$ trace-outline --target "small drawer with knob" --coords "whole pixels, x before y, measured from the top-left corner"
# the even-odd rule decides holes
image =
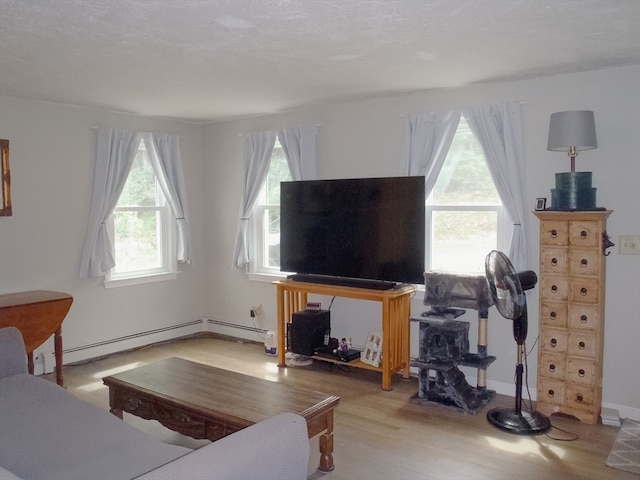
[[[575,331],[571,331],[569,334],[567,348],[569,355],[584,357],[594,358],[597,353],[596,335],[594,333]]]
[[[588,304],[576,304],[578,303],[568,305],[568,327],[573,330],[585,330],[594,331],[601,328],[600,314],[597,306]]]
[[[588,385],[595,385],[596,379],[596,368],[595,361],[570,357],[567,362],[567,373],[566,377],[568,381],[575,384]]]
[[[568,297],[569,283],[568,277],[560,275],[542,275],[540,282],[540,290],[545,299],[549,301],[553,301],[557,302],[562,301],[566,301]]]
[[[569,224],[569,242],[571,246],[578,247],[598,247],[602,241],[602,235],[597,223],[593,222],[575,221],[571,221]]]
[[[545,326],[551,327],[566,328],[567,324],[567,304],[560,302],[557,303],[553,302],[542,302],[540,315],[541,321]]]
[[[569,385],[566,390],[566,407],[584,410],[590,410],[594,408],[594,387],[574,385]]]
[[[540,356],[539,367],[539,375],[549,378],[560,380],[565,380],[566,372],[566,363],[565,356],[561,354],[544,353]]]
[[[540,253],[540,269],[541,273],[553,273],[566,274],[568,271],[568,252],[566,248],[560,247],[549,247]]]
[[[568,335],[566,330],[551,328],[546,328],[542,333],[540,337],[541,348],[544,352],[557,353],[566,353],[567,349]]]
[[[568,264],[569,273],[572,275],[597,275],[600,269],[600,263],[602,256],[601,251],[594,249],[570,249]]]
[[[537,398],[538,402],[542,401],[546,403],[562,406],[565,402],[566,387],[564,382],[543,378],[538,381],[538,393]]]
[[[586,303],[595,304],[599,303],[600,297],[600,285],[597,278],[579,277],[573,277],[570,282],[569,293],[568,297],[570,302]]]
[[[563,221],[547,221],[541,227],[540,237],[541,239],[541,244],[546,245],[569,245],[569,232],[568,223]]]

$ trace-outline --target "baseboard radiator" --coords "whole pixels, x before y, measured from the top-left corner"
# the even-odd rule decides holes
[[[214,325],[232,329],[242,330],[252,332],[261,335],[265,335],[269,330],[259,328],[252,326],[242,325],[218,320],[210,319],[210,318],[206,320],[207,325]]]
[[[120,352],[180,337],[199,333],[206,330],[205,318],[195,320],[139,332],[128,335],[107,339],[96,342],[63,349],[64,364],[71,364],[94,359]],[[35,374],[53,372],[54,361],[52,341],[40,347],[35,353]]]
[[[82,351],[110,345],[153,335],[185,328],[188,327],[203,324],[202,320],[195,320],[192,321],[150,330],[139,332],[129,335],[109,339],[102,341],[62,350],[65,355]]]

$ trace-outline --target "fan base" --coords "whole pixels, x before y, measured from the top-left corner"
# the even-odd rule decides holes
[[[547,433],[551,428],[551,423],[549,419],[541,413],[534,411],[532,412],[524,410],[518,414],[515,409],[507,407],[500,407],[490,410],[487,414],[487,419],[493,426],[506,432],[521,435],[535,435]]]

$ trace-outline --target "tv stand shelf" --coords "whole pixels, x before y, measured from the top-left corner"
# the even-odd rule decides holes
[[[412,285],[405,285],[386,290],[379,290],[285,280],[273,282],[277,290],[277,304],[278,366],[286,367],[286,338],[287,324],[291,322],[292,314],[305,309],[308,294],[315,294],[381,302],[382,312],[382,364],[378,368],[357,360],[348,362],[322,357],[316,357],[324,361],[382,372],[382,390],[392,390],[391,381],[392,374],[401,371],[404,379],[410,378],[410,299],[417,289]]]

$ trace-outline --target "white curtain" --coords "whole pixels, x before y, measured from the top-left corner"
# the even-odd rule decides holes
[[[444,112],[435,112],[407,115],[404,120],[404,144],[400,174],[404,176],[425,176],[425,193],[428,197],[437,179],[456,132],[461,114],[460,110],[452,110]]]
[[[294,181],[305,180],[313,180],[317,178],[316,137],[316,127],[308,125],[302,125],[300,126],[278,130],[278,138],[285,154],[292,177]]]
[[[278,138],[285,154],[293,180],[309,180],[317,178],[316,127],[309,125],[302,125],[273,131],[257,132],[248,134],[245,140],[244,161],[244,190],[234,257],[234,267],[245,268],[250,261],[249,251],[252,240],[249,222],[250,216],[256,204],[258,195],[267,175],[276,137]]]
[[[530,269],[528,254],[527,236],[528,228],[528,218],[526,206],[525,161],[521,112],[520,104],[514,102],[505,104],[481,106],[464,109],[463,113],[472,131],[480,141],[487,159],[488,167],[504,207],[512,221],[514,226],[508,254],[511,261],[517,270]]]
[[[265,131],[248,133],[245,138],[244,153],[244,169],[243,192],[240,217],[238,225],[234,258],[234,265],[239,268],[245,268],[250,261],[249,252],[250,245],[249,226],[249,219],[257,200],[262,185],[267,175],[276,137],[276,131]]]
[[[151,133],[143,133],[142,138],[147,146],[149,157],[162,191],[165,196],[177,223],[177,243],[176,256],[177,260],[186,263],[191,263],[192,257],[190,226],[187,208],[187,199],[178,136],[174,135]]]
[[[126,182],[131,166],[136,155],[141,137],[140,133],[109,129],[99,129],[98,136],[93,191],[88,227],[81,256],[80,277],[93,277],[106,275],[115,264],[111,241],[109,237],[105,223],[115,207]]]

